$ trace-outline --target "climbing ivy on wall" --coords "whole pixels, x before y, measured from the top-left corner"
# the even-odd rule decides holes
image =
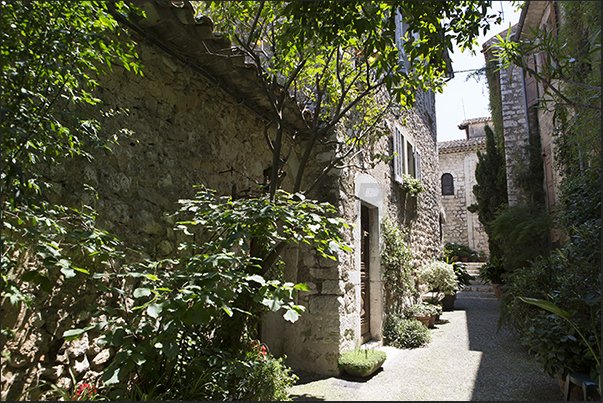
[[[409,247],[405,243],[407,232],[394,224],[386,217],[382,223],[382,229],[383,245],[381,249],[381,262],[383,270],[384,282],[386,289],[386,298],[388,302],[388,306],[392,313],[399,313],[398,311],[403,309],[404,299],[410,299],[418,296],[418,292],[415,284],[415,271],[411,263],[412,255]]]
[[[502,101],[500,89],[500,81],[499,77],[500,73],[497,71],[498,66],[495,60],[488,59],[484,70],[488,84],[489,96],[489,108],[491,115],[493,126],[493,131],[497,140],[497,144],[504,153],[504,148],[503,135],[504,131],[503,126]]]

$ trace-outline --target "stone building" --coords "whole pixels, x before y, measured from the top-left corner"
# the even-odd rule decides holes
[[[520,67],[513,65],[494,73],[488,84],[495,97],[500,103],[500,107],[493,117],[501,122],[506,157],[508,196],[509,206],[529,202],[526,192],[517,182],[518,175],[525,174],[527,161],[541,165],[542,173],[542,189],[536,189],[537,194],[540,190],[542,200],[535,200],[543,203],[549,212],[554,212],[559,202],[559,185],[562,180],[556,167],[554,135],[555,131],[554,112],[545,105],[552,97],[546,93],[545,84],[538,81]],[[563,9],[558,1],[526,1],[523,6],[519,22],[511,28],[511,39],[515,41],[526,40],[534,40],[533,33],[539,30],[550,34],[555,37],[560,26],[564,24]],[[482,51],[487,63],[493,63],[495,56],[492,48],[499,40],[496,35],[484,43]],[[526,56],[526,63],[530,67],[542,72],[542,64],[546,62],[545,56],[541,53]],[[557,229],[551,229],[551,238],[554,245],[562,240],[562,233]],[[498,35],[505,37],[508,32],[504,31]],[[531,156],[529,149],[533,148]],[[533,161],[537,158],[543,161]]]
[[[487,235],[478,219],[478,214],[468,211],[467,207],[477,202],[472,188],[476,184],[475,171],[478,160],[477,151],[485,152],[486,144],[484,127],[492,124],[491,118],[486,117],[465,120],[457,127],[466,132],[466,139],[442,142],[438,142],[439,172],[442,212],[441,224],[443,241],[469,246],[472,250],[481,251],[487,254],[489,250]]]
[[[144,68],[144,78],[115,65],[112,72],[99,78],[98,94],[109,117],[103,120],[103,130],[115,134],[127,127],[134,133],[109,150],[96,149],[93,161],[78,160],[55,168],[51,175],[57,186],[54,201],[95,204],[99,226],[132,244],[143,246],[151,259],[170,257],[178,247],[179,237],[173,230],[172,214],[177,208],[177,200],[194,196],[194,185],[202,184],[222,194],[257,192],[273,157],[264,137],[270,133],[269,107],[261,93],[256,71],[245,63],[244,58],[231,53],[229,42],[214,33],[210,19],[194,20],[189,2],[140,2],[147,16],[129,21],[130,33]],[[386,312],[380,263],[381,223],[386,216],[400,226],[409,227],[409,244],[417,266],[442,251],[438,228],[439,183],[435,125],[434,93],[423,94],[414,110],[389,115],[386,121],[391,134],[380,139],[373,151],[391,155],[398,150],[393,162],[372,167],[365,155],[360,152],[351,168],[333,170],[311,197],[332,203],[351,227],[343,236],[353,247],[353,253],[339,253],[336,261],[320,258],[311,250],[291,248],[284,254],[286,281],[307,283],[311,291],[300,296],[300,301],[308,310],[293,325],[269,314],[262,328],[262,338],[276,355],[286,354],[290,367],[325,374],[338,374],[337,359],[341,352],[365,344],[382,344],[382,325]],[[71,385],[70,369],[77,380],[96,378],[111,355],[86,336],[75,342],[65,342],[61,335],[68,329],[86,326],[90,319],[87,308],[95,302],[96,294],[75,282],[64,290],[68,295],[44,295],[32,309],[19,311],[3,306],[2,323],[15,329],[16,336],[4,346],[13,355],[10,361],[2,357],[2,398],[13,400],[38,378],[68,389]],[[287,136],[304,129],[303,118],[293,99],[286,110]],[[426,191],[412,198],[401,188],[401,173],[419,178]],[[286,165],[282,188],[293,189],[292,178],[302,150],[296,145]],[[331,149],[317,149],[309,169],[320,170]],[[88,193],[84,183],[96,188],[98,199]],[[338,136],[346,127],[338,127],[333,136]]]
[[[517,175],[525,168],[525,162],[528,157],[528,148],[532,145],[540,148],[544,173],[543,186],[546,206],[552,212],[559,201],[558,188],[560,180],[555,168],[553,133],[554,132],[553,113],[542,107],[545,94],[543,83],[539,83],[521,68],[513,65],[494,73],[489,86],[495,93],[500,102],[500,108],[496,118],[502,121],[502,131],[504,138],[507,172],[508,197],[510,206],[526,202],[526,194],[516,182]],[[525,1],[519,22],[511,28],[511,38],[515,41],[532,37],[531,28],[555,33],[561,17],[559,8],[556,1]],[[495,57],[492,47],[499,41],[498,37],[507,37],[508,29],[486,41],[483,45],[483,53],[487,63]],[[529,55],[527,62],[529,66],[535,67],[543,62],[542,55]]]

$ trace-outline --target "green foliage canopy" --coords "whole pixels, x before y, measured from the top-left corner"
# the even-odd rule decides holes
[[[261,2],[200,2],[198,10],[209,14],[215,21],[218,29],[228,34],[237,46],[256,66],[263,80],[266,95],[272,106],[276,135],[271,143],[273,158],[270,193],[274,196],[280,171],[284,107],[290,95],[306,111],[305,120],[309,135],[296,177],[293,192],[301,191],[307,162],[317,141],[324,141],[332,129],[340,122],[348,122],[351,128],[342,139],[336,141],[335,156],[316,178],[306,179],[305,192],[309,192],[331,169],[342,166],[343,161],[357,154],[359,149],[384,131],[379,122],[386,110],[394,104],[406,108],[411,106],[418,92],[439,91],[452,67],[447,56],[455,41],[463,49],[472,47],[480,31],[486,32],[495,16],[488,14],[489,1],[435,2],[359,2],[353,1]],[[396,12],[401,14],[410,26],[402,45],[395,44]],[[375,102],[378,92],[385,89],[391,98]]]
[[[90,151],[95,147],[107,147],[108,143],[117,141],[119,133],[103,136],[95,109],[100,101],[92,95],[97,84],[95,76],[117,64],[140,73],[140,68],[132,43],[117,39],[124,33],[111,13],[129,13],[131,7],[121,2],[2,2],[2,103],[1,172],[2,244],[2,296],[11,298],[14,303],[25,298],[17,286],[20,281],[27,281],[50,293],[56,273],[70,279],[78,272],[88,273],[95,262],[107,261],[116,249],[116,238],[95,227],[96,213],[87,206],[65,206],[51,202],[49,198],[53,186],[52,169],[67,158],[91,158]],[[31,255],[38,264],[35,270],[27,272],[18,280],[16,272]]]

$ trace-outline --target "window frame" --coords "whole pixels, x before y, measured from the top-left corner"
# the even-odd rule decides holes
[[[421,165],[421,154],[416,146],[414,141],[405,129],[396,123],[393,124],[393,149],[394,153],[393,157],[394,171],[394,181],[401,185],[403,182],[403,174],[406,174],[422,182]]]
[[[441,195],[444,196],[453,196],[455,195],[454,190],[454,177],[451,173],[447,172],[441,175]],[[445,193],[444,180],[445,175],[450,177],[450,183],[451,193]]]

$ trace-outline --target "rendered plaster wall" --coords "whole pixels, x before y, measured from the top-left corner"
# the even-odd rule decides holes
[[[174,252],[179,244],[178,235],[171,230],[172,219],[169,215],[177,210],[177,199],[192,197],[196,191],[193,186],[202,184],[217,190],[219,194],[230,194],[234,183],[238,191],[250,188],[257,193],[257,182],[263,182],[263,170],[270,165],[271,157],[264,136],[264,123],[253,113],[239,106],[213,83],[153,47],[147,45],[138,37],[140,43],[137,50],[144,65],[144,78],[113,65],[113,73],[99,77],[101,88],[96,95],[103,100],[103,112],[113,112],[115,116],[104,119],[103,134],[111,135],[126,127],[133,131],[132,137],[121,137],[118,145],[111,145],[111,152],[101,148],[94,150],[94,161],[80,160],[54,168],[50,174],[57,185],[53,200],[76,205],[81,201],[94,204],[99,213],[98,225],[132,244],[143,246],[151,258],[161,258]],[[15,338],[8,340],[3,339],[3,352],[10,351],[11,360],[2,355],[2,400],[13,400],[40,379],[66,389],[72,387],[71,370],[77,382],[93,382],[114,352],[97,346],[93,337],[86,336],[75,342],[64,342],[63,332],[74,327],[83,327],[91,321],[88,308],[99,300],[95,290],[81,280],[73,280],[63,286],[63,294],[39,292],[35,293],[33,310],[20,310],[5,303],[2,307],[3,328],[8,327],[15,331]],[[84,182],[98,191],[98,201],[83,189]],[[290,187],[289,174],[285,180],[285,187]],[[59,278],[52,278],[51,282],[61,282]]]
[[[478,215],[467,210],[468,206],[476,203],[473,187],[476,183],[475,170],[478,160],[476,151],[471,149],[453,150],[439,149],[439,178],[446,173],[452,174],[454,184],[454,195],[441,195],[441,200],[445,215],[445,219],[442,225],[442,230],[445,243],[450,242],[468,246],[475,251],[484,251],[487,255],[489,251],[487,235],[478,219]],[[441,181],[439,190],[441,194]]]

